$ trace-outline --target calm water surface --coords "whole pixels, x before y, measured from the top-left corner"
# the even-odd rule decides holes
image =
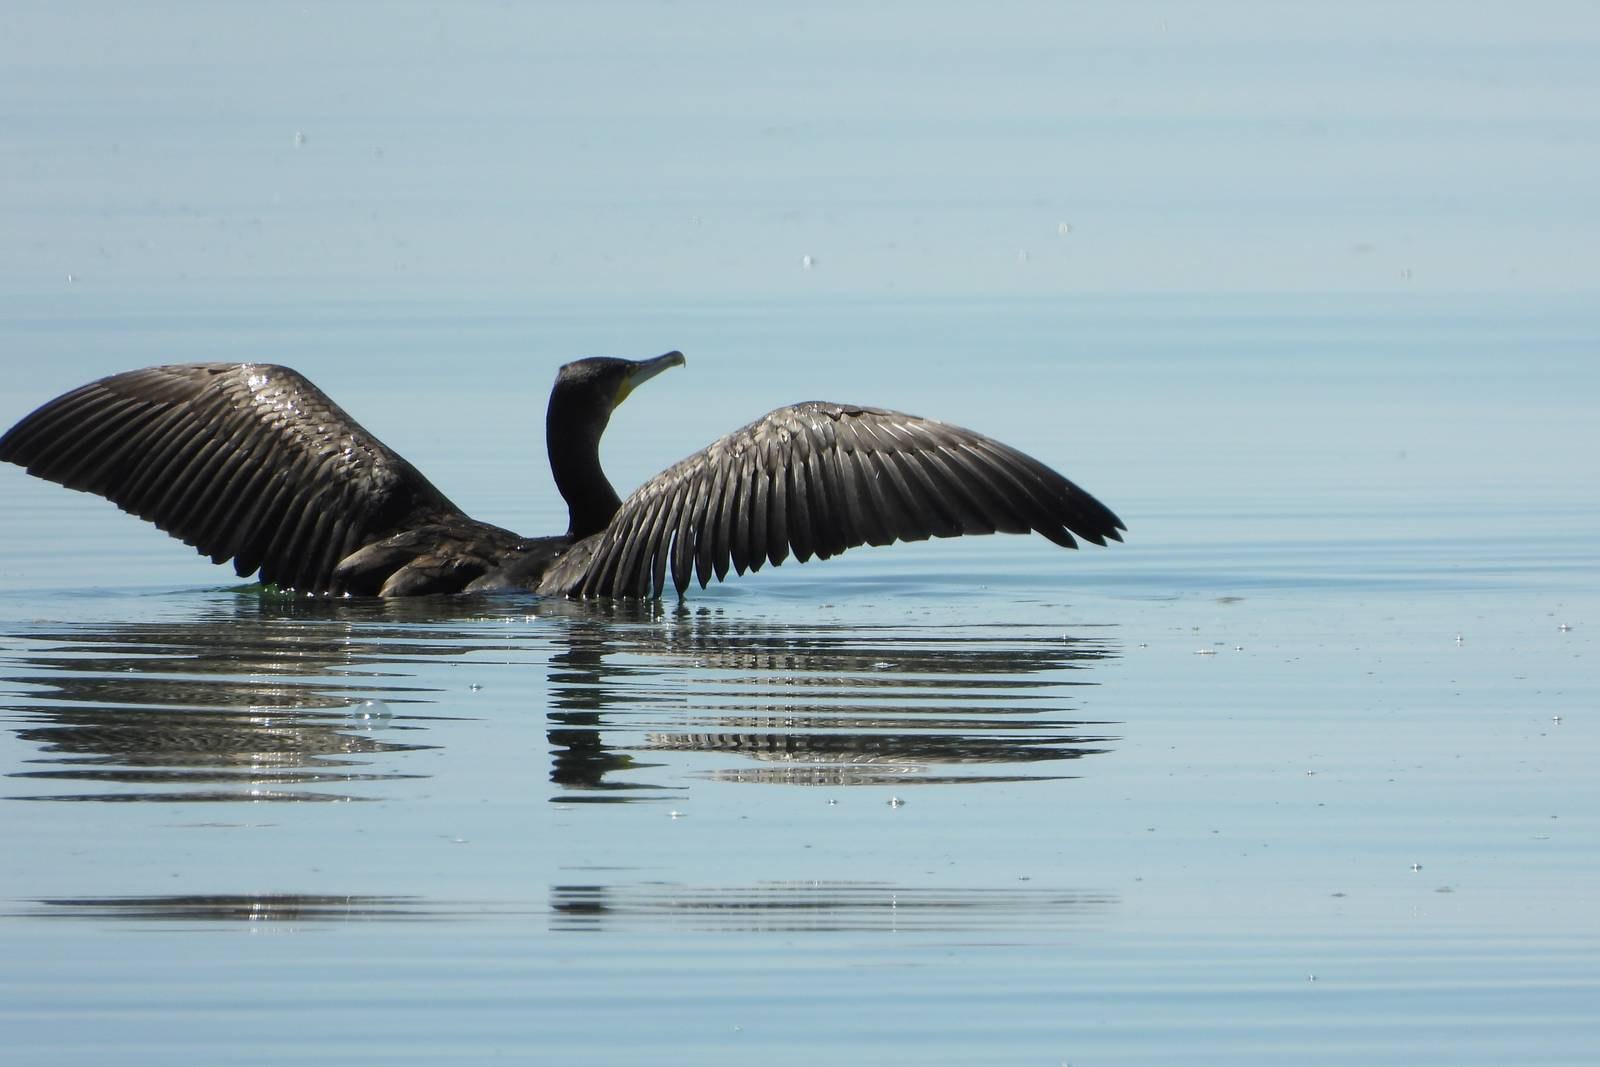
[[[1597,694],[1596,315],[1575,299],[1339,298],[644,307],[621,319],[601,308],[387,307],[4,309],[7,347],[41,353],[0,390],[0,422],[93,375],[160,359],[273,356],[298,364],[474,513],[536,533],[564,523],[536,446],[545,387],[557,362],[580,352],[686,350],[690,366],[654,382],[618,413],[606,460],[622,486],[774,404],[812,395],[890,404],[992,430],[1079,478],[1129,521],[1129,544],[1067,554],[1037,539],[991,538],[878,551],[767,573],[649,609],[487,598],[382,605],[285,602],[232,588],[231,576],[103,503],[0,470],[0,1026],[15,1062],[540,1062],[1249,1063],[1586,1063],[1599,1045]],[[452,375],[454,358],[489,368],[489,381]],[[989,337],[981,367],[956,355]]]
[[[779,404],[813,397],[892,406],[988,431],[1076,478],[1128,521],[1128,544],[1067,554],[1037,538],[976,538],[783,567],[649,610],[490,599],[374,605],[266,601],[176,542],[96,501],[0,468],[0,1061],[7,1065],[370,1063],[1232,1065],[1595,1064],[1600,1043],[1600,736],[1600,420],[1600,85],[1595,4],[925,3],[322,4],[8,4],[0,57],[0,426],[90,378],[155,362],[281,360],[305,372],[474,516],[534,535],[566,527],[541,454],[543,407],[556,365],[578,355],[688,355],[615,413],[603,459],[621,488]]]

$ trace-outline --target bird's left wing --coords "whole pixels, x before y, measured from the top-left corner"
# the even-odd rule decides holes
[[[694,577],[703,588],[711,579],[781,563],[792,552],[799,561],[829,557],[851,547],[972,534],[1037,532],[1058,544],[1075,548],[1074,534],[1095,543],[1120,539],[1123,523],[1099,501],[1048,466],[992,438],[959,427],[894,411],[820,401],[783,407],[718,440],[646,482],[624,502],[607,529],[577,547],[546,575],[540,591],[580,596],[656,597],[665,590],[668,577],[680,595]]]
[[[357,547],[400,530],[461,515],[458,509],[410,464],[369,433],[305,377],[286,367],[264,364],[201,363],[153,367],[110,376],[58,397],[29,415],[0,438],[0,459],[24,465],[32,475],[105,497],[186,542],[219,563],[232,558],[241,577],[259,570],[262,580],[307,592],[344,592],[348,587],[334,567]]]

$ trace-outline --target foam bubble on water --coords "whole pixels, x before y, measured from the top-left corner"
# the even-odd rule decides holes
[[[382,721],[386,722],[394,717],[392,710],[384,701],[375,699],[367,699],[353,706],[351,710],[352,717],[365,722]]]

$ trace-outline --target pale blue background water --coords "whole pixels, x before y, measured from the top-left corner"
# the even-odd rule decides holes
[[[304,370],[476,515],[534,533],[565,523],[538,452],[545,391],[557,363],[579,354],[688,354],[618,412],[604,457],[624,486],[777,403],[814,396],[892,405],[985,429],[1063,468],[1129,521],[1128,544],[1067,554],[1037,539],[994,538],[870,551],[745,579],[646,614],[508,600],[311,610],[228,593],[229,574],[100,502],[0,470],[0,1035],[17,1062],[562,1062],[1589,1063],[1597,1038],[1595,619],[1600,602],[1595,278],[1596,22],[1585,5],[1351,7],[1338,14],[1265,5],[816,9],[772,15],[692,4],[594,9],[348,5],[300,12],[203,7],[13,8],[0,73],[2,422],[95,375],[171,359],[279,359]]]

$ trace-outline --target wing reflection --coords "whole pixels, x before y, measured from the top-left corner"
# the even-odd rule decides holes
[[[486,598],[363,603],[286,601],[227,595],[173,620],[35,624],[3,637],[0,709],[32,750],[7,776],[37,786],[13,799],[125,801],[339,801],[371,798],[372,784],[408,779],[406,753],[447,741],[438,667],[481,652],[480,667],[544,670],[550,782],[560,803],[666,798],[704,781],[829,785],[974,784],[1064,777],[1073,761],[1107,751],[1116,738],[1076,710],[1094,665],[1117,654],[1112,640],[1017,626],[861,626],[742,618],[716,610]]]
[[[222,922],[283,923],[423,919],[435,919],[455,912],[415,896],[272,894],[189,894],[164,896],[111,896],[43,899],[31,902],[34,907],[23,913],[32,917],[112,919],[154,922]]]
[[[236,894],[112,895],[38,899],[22,902],[9,914],[34,918],[109,920],[142,923],[220,924],[233,923],[298,925],[337,922],[481,921],[547,912],[552,931],[589,932],[618,927],[653,931],[672,929],[704,933],[937,932],[1013,933],[1034,940],[1054,932],[1079,929],[1099,921],[1120,902],[1116,894],[1089,890],[1036,887],[946,887],[899,885],[869,881],[805,881],[723,886],[696,886],[662,882],[552,885],[547,904],[514,900],[446,900],[414,895]]]
[[[647,755],[662,761],[679,752],[738,757],[732,766],[687,771],[688,776],[711,780],[835,786],[974,783],[1063,777],[1045,768],[1107,751],[1106,723],[1079,720],[1069,713],[1074,687],[1091,683],[1074,675],[1115,654],[1108,641],[1021,632],[1011,627],[917,627],[869,629],[730,620],[706,609],[640,627],[573,619],[551,666],[553,782],[567,790],[556,800],[629,799],[628,791],[661,788],[617,779],[613,772],[638,770]]]
[[[1082,927],[1119,902],[1113,893],[1028,887],[994,888],[907,886],[876,882],[822,881],[740,886],[700,887],[666,883],[551,886],[554,930],[598,930],[617,925],[651,929],[666,927],[708,932],[912,932],[1016,931],[1033,938],[1050,931]]]
[[[410,679],[406,664],[490,646],[465,631],[414,629],[415,609],[396,611],[380,604],[341,609],[232,596],[195,616],[173,621],[40,625],[10,639],[25,642],[22,654],[7,656],[6,688],[27,700],[8,705],[18,738],[38,746],[26,769],[11,770],[7,777],[43,784],[69,781],[97,787],[91,792],[37,792],[12,799],[123,801],[344,801],[368,798],[347,788],[355,783],[393,781],[417,776],[373,767],[401,753],[434,746],[406,739],[431,718],[403,709],[434,698]]]

